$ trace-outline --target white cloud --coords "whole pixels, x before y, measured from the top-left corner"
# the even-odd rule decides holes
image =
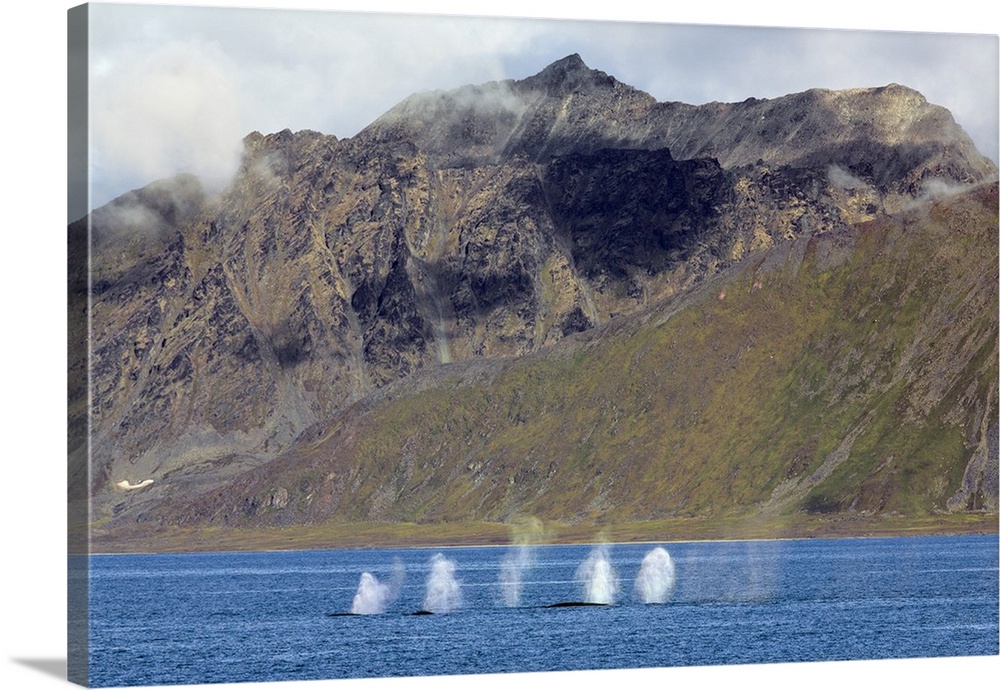
[[[238,165],[241,143],[239,133],[243,127],[241,97],[233,67],[222,53],[213,46],[192,42],[170,42],[146,54],[128,52],[115,61],[104,60],[101,72],[91,81],[91,125],[92,167],[98,177],[106,177],[110,183],[132,179],[150,181],[182,172],[194,173],[208,183],[229,178]]]
[[[828,169],[828,177],[831,184],[840,189],[851,190],[866,189],[869,185],[853,175],[847,170],[838,165],[831,165]]]
[[[411,93],[506,77],[504,59],[524,49],[540,29],[539,23],[439,16],[317,12],[132,5],[96,5],[92,7],[91,72],[91,127],[93,206],[101,205],[126,190],[177,172],[190,172],[210,179],[224,177],[236,169],[242,137],[249,132],[312,129],[342,137],[353,135]]]

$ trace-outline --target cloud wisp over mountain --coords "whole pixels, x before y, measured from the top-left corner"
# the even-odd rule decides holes
[[[985,155],[997,160],[997,41],[995,36],[611,22],[200,7],[97,4],[91,7],[90,64],[92,186],[90,200],[73,200],[70,221],[124,192],[182,171],[201,176],[210,187],[237,169],[241,138],[249,132],[312,129],[342,138],[351,136],[411,93],[529,75],[559,57],[573,52],[660,100],[700,104],[713,101],[736,102],[751,97],[771,98],[816,87],[833,89],[901,83],[921,91],[930,101],[948,107]]]

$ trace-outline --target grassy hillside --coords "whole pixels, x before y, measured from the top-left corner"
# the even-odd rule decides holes
[[[529,515],[554,524],[609,526],[687,519],[704,524],[736,524],[751,519],[774,525],[813,514],[920,522],[949,513],[997,513],[998,255],[996,184],[838,233],[791,240],[741,262],[683,297],[575,336],[550,349],[516,359],[445,366],[391,386],[309,431],[294,448],[264,468],[238,477],[224,489],[183,498],[128,518],[135,527],[238,528],[375,523],[501,523]]]

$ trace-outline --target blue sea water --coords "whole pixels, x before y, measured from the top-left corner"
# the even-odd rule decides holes
[[[986,536],[640,544],[541,546],[523,550],[490,547],[437,549],[327,550],[286,552],[92,556],[90,578],[90,674],[93,687],[655,667],[693,665],[989,655],[998,655],[998,538]],[[635,586],[644,558],[658,546],[666,549],[673,571],[652,579],[670,590],[665,604],[644,603]],[[603,606],[547,607],[552,604],[592,599],[613,603]],[[385,610],[374,615],[348,615],[358,594],[367,609]],[[357,590],[367,572],[367,597]],[[432,607],[436,615],[411,615]]]

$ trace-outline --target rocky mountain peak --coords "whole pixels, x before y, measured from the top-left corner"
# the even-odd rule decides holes
[[[574,53],[554,62],[532,77],[517,82],[520,87],[524,89],[541,91],[552,96],[562,96],[578,90],[599,87],[612,87],[620,83],[612,77],[601,71],[592,69],[587,66],[579,54]]]
[[[614,148],[653,150],[668,147],[675,159],[714,158],[727,170],[763,161],[776,166],[841,169],[884,194],[916,196],[928,181],[942,177],[970,184],[996,176],[996,166],[977,151],[968,136],[943,107],[931,104],[918,92],[902,85],[836,90],[815,89],[770,99],[751,98],[734,104],[712,103],[698,106],[675,102],[659,102],[648,94],[587,65],[576,52],[554,62],[531,77],[413,95],[379,118],[357,138],[363,144],[407,141],[445,167],[491,164],[516,156],[542,163],[556,156]]]
[[[558,75],[564,77],[573,73],[588,73],[592,71],[585,63],[578,53],[574,53],[554,62],[540,72],[537,76],[543,78]]]

